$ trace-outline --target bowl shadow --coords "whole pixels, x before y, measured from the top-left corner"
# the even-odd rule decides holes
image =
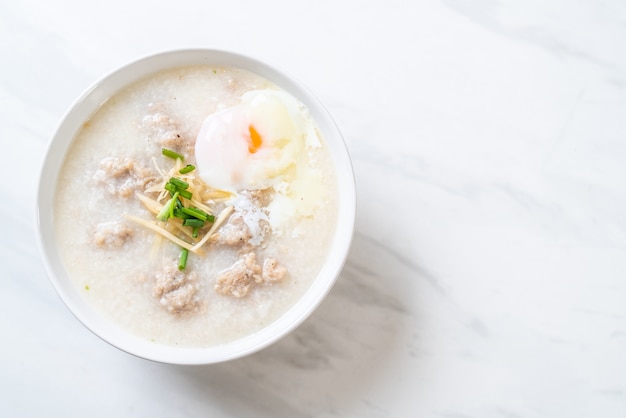
[[[182,374],[180,383],[188,385],[187,389],[196,393],[194,397],[205,399],[211,406],[230,416],[252,415],[257,416],[314,416],[344,409],[354,402],[362,402],[363,392],[389,370],[389,364],[398,350],[405,354],[407,349],[406,340],[410,339],[412,318],[409,309],[410,298],[405,285],[415,276],[417,267],[398,259],[398,254],[357,230],[346,264],[334,287],[320,307],[299,327],[280,341],[257,353],[240,359],[213,365],[189,367],[167,366]]]

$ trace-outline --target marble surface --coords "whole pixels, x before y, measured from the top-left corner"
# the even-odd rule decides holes
[[[618,0],[535,0],[347,1],[291,2],[283,0],[251,1],[150,1],[21,1],[0,3],[0,136],[4,150],[0,172],[2,231],[0,238],[0,417],[63,416],[74,417],[431,417],[435,418],[626,417],[626,4]],[[39,168],[52,133],[72,101],[93,82],[131,58],[178,47],[208,47],[232,50],[260,58],[302,80],[327,106],[343,132],[355,166],[359,209],[353,246],[343,273],[325,302],[301,327],[278,343],[252,356],[226,363],[200,367],[169,366],[134,358],[99,340],[74,319],[50,286],[35,244],[34,208]]]

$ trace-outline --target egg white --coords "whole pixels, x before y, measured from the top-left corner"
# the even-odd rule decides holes
[[[284,180],[292,170],[305,146],[307,132],[311,129],[302,105],[292,96],[284,91],[274,90],[254,90],[244,94],[239,104],[222,110],[208,116],[203,123],[196,140],[195,155],[199,175],[209,185],[216,188],[233,192],[244,190],[264,189]]]

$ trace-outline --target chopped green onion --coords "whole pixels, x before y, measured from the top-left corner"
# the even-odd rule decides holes
[[[187,164],[186,166],[179,170],[179,173],[182,174],[186,174],[194,170],[195,170],[196,167],[190,164]]]
[[[180,196],[186,199],[192,199],[192,193],[186,190],[177,190]]]
[[[199,231],[199,227],[195,226],[197,227],[193,227],[192,236],[193,238],[197,238],[198,236]]]
[[[186,219],[193,218],[192,216],[188,214],[183,211],[183,208],[175,208],[174,211],[174,217],[182,219]]]
[[[189,251],[185,248],[182,248],[179,258],[178,267],[179,270],[183,271],[186,267],[187,260]]]
[[[177,159],[184,160],[184,157],[180,154],[166,148],[162,148],[162,155],[173,159]]]
[[[169,179],[169,183],[173,184],[176,187],[180,190],[186,190],[189,186],[190,185],[186,182],[180,179],[173,177]]]
[[[172,194],[178,190],[176,186],[175,185],[170,183],[166,183],[164,187],[164,188],[172,193]]]
[[[178,192],[174,193],[174,194],[172,198],[173,204],[170,205],[169,212],[169,218],[172,218],[173,216],[173,212],[176,206],[179,202],[178,197]]]
[[[185,219],[183,222],[183,226],[197,227],[201,227],[204,226],[204,221],[200,220],[201,219],[190,218],[189,219]]]
[[[175,193],[177,193],[182,197],[186,199],[191,199],[193,195],[192,193],[186,190],[178,188],[177,186],[169,182],[165,184],[164,188],[169,191],[171,196]]]
[[[185,208],[181,209],[184,213],[192,217],[205,221],[206,221],[213,216],[205,212],[200,209],[193,207],[188,207],[190,208]]]
[[[157,219],[164,222],[173,217],[173,213],[179,193],[175,192],[171,199],[166,203],[157,215]]]

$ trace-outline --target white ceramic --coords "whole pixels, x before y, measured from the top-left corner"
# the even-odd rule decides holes
[[[63,118],[50,143],[41,173],[36,207],[38,242],[50,280],[60,297],[74,315],[90,330],[105,341],[133,355],[156,361],[175,364],[207,364],[229,360],[253,353],[275,342],[296,328],[314,311],[331,289],[342,269],[351,243],[354,226],[356,201],[354,176],[348,153],[339,130],[329,114],[317,98],[300,83],[289,76],[255,59],[225,51],[202,49],[169,51],[145,57],[120,68],[93,85],[73,104]],[[58,253],[54,233],[53,202],[58,175],[66,153],[81,126],[99,107],[106,100],[120,89],[150,73],[172,67],[204,63],[239,67],[261,75],[290,92],[309,108],[332,152],[338,177],[340,200],[337,227],[326,263],[308,291],[303,296],[299,302],[277,320],[265,328],[251,335],[227,344],[206,348],[182,348],[156,344],[137,337],[118,327],[99,314],[83,299],[73,281],[69,278]]]

